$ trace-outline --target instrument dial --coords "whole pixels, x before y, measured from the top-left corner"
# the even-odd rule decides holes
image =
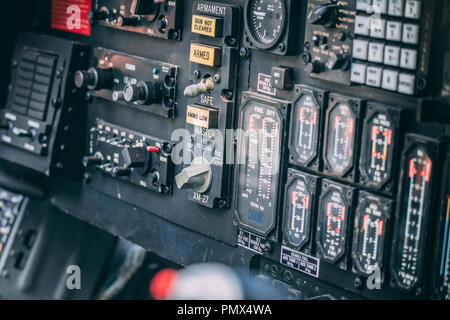
[[[311,94],[303,94],[298,101],[294,109],[296,120],[294,123],[294,146],[297,157],[297,161],[306,166],[317,154],[317,150],[319,130],[319,118],[320,110],[315,100]]]
[[[424,148],[417,146],[408,153],[404,165],[407,169],[403,178],[402,195],[400,211],[400,221],[395,252],[393,270],[399,285],[406,289],[411,289],[420,281],[422,272],[426,226],[425,223],[425,212],[431,187],[430,182],[432,171],[433,163],[430,157]]]
[[[345,103],[338,103],[333,108],[329,114],[328,123],[326,158],[333,173],[339,175],[344,175],[348,169],[352,166],[353,160],[355,136],[355,122],[356,118],[349,105]]]
[[[362,173],[368,184],[379,187],[390,179],[391,175],[393,158],[394,158],[394,141],[396,133],[396,130],[394,125],[387,114],[383,112],[375,112],[365,123],[365,137],[363,138],[362,151],[362,155],[364,160],[362,164]]]
[[[236,211],[241,222],[246,226],[258,233],[267,233],[275,224],[276,206],[278,187],[278,179],[279,175],[282,120],[280,115],[275,107],[270,105],[264,105],[255,101],[251,101],[246,106],[241,116],[243,133],[239,142],[239,148],[240,152],[239,159],[243,160],[244,164],[239,166],[239,177],[237,207]]]
[[[353,260],[358,272],[368,275],[372,274],[376,268],[382,268],[388,215],[389,213],[385,211],[386,204],[389,203],[389,208],[386,207],[388,211],[390,207],[390,200],[378,198],[367,194],[368,193],[361,192],[356,211],[353,252]]]
[[[289,242],[294,246],[298,247],[304,245],[309,239],[311,218],[312,202],[312,195],[309,184],[304,177],[298,176],[290,185],[287,190],[286,209],[287,217],[285,221],[285,234]]]
[[[249,0],[247,4],[247,20],[248,26],[247,26],[254,44],[261,49],[268,49],[274,47],[280,39],[284,31],[287,20],[286,19],[286,7],[285,0]]]
[[[349,212],[349,206],[345,200],[345,196],[341,190],[335,187],[330,187],[321,198],[319,208],[319,216],[317,240],[320,251],[322,253],[324,260],[333,263],[337,261],[345,253],[346,240],[347,224]]]

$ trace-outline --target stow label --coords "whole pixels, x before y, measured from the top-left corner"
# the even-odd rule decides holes
[[[196,63],[208,66],[215,67],[220,67],[222,58],[222,49],[219,47],[212,46],[194,43],[191,43],[190,54],[190,61]]]
[[[191,33],[199,34],[211,37],[222,37],[223,19],[219,18],[208,17],[199,15],[192,15],[192,22]]]
[[[200,106],[196,106],[188,105],[187,109],[186,118],[186,123],[196,126],[208,129],[213,129],[217,128],[218,113],[216,109]]]

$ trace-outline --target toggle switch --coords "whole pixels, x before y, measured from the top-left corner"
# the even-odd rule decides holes
[[[191,98],[192,98],[196,97],[202,93],[206,93],[214,90],[214,83],[213,78],[209,77],[201,80],[199,83],[191,85],[186,87],[184,91],[184,96]]]
[[[12,133],[17,136],[19,137],[23,137],[32,138],[36,135],[35,134],[34,130],[27,130],[15,127],[12,129]]]

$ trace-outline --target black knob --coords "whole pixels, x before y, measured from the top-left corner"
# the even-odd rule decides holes
[[[126,17],[119,15],[116,20],[116,25],[120,27],[127,26],[135,26],[139,24],[140,20],[140,18],[136,17]]]
[[[306,71],[310,74],[316,74],[320,73],[324,71],[324,65],[322,62],[315,60],[317,61],[315,61],[308,63],[306,67]]]
[[[89,23],[92,24],[100,20],[104,20],[106,19],[108,14],[107,11],[103,10],[98,10],[96,11],[90,11],[88,14]]]
[[[130,103],[132,102],[136,102],[143,105],[150,105],[161,101],[161,91],[159,85],[152,82],[139,81],[137,84],[127,84],[123,91],[123,96],[124,100]]]
[[[130,176],[131,174],[131,169],[123,167],[114,167],[111,172],[111,176],[115,178],[125,176]]]
[[[334,26],[337,20],[338,16],[338,6],[334,3],[326,3],[328,4],[318,5],[313,8],[308,15],[308,20],[310,24],[317,25],[322,25],[329,28]]]
[[[113,84],[113,80],[112,69],[90,68],[86,71],[82,71],[80,70],[75,73],[74,79],[75,85],[79,88],[87,88],[91,90],[96,90],[112,88]]]
[[[159,16],[157,23],[157,27],[160,32],[164,32],[167,29],[168,25],[168,21],[166,17],[165,16],[161,16],[160,18]]]
[[[82,163],[84,167],[92,166],[97,165],[101,165],[103,162],[104,161],[100,158],[96,156],[84,156],[82,159]]]

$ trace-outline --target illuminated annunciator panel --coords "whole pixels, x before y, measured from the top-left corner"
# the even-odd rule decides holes
[[[328,180],[323,180],[321,194],[319,200],[319,209],[317,215],[316,246],[316,255],[323,260],[331,264],[335,264],[341,269],[347,269],[347,257],[349,253],[350,244],[349,231],[351,226],[353,205],[355,192],[353,188],[344,185],[338,184]]]
[[[433,183],[439,167],[437,162],[439,153],[439,142],[425,137],[407,133],[405,140],[405,146],[402,154],[400,184],[397,203],[396,222],[394,233],[391,267],[392,285],[414,293],[419,296],[424,291],[426,258],[431,250],[427,250],[428,239],[431,235],[429,228],[432,218],[434,204],[433,197]]]
[[[381,272],[382,277],[384,278],[387,238],[391,214],[393,207],[393,201],[388,199],[376,196],[366,192],[360,191],[358,198],[358,204],[355,211],[355,219],[353,237],[352,255],[353,267],[353,272],[366,276],[372,275],[378,268]]]
[[[279,204],[282,193],[280,181],[283,175],[283,159],[285,135],[284,131],[286,115],[290,106],[285,102],[252,93],[244,92],[242,99],[243,104],[240,111],[240,123],[239,128],[242,130],[238,141],[238,160],[236,182],[236,201],[235,212],[240,227],[257,235],[266,238],[271,235],[270,239],[277,242],[276,229],[280,208]]]

